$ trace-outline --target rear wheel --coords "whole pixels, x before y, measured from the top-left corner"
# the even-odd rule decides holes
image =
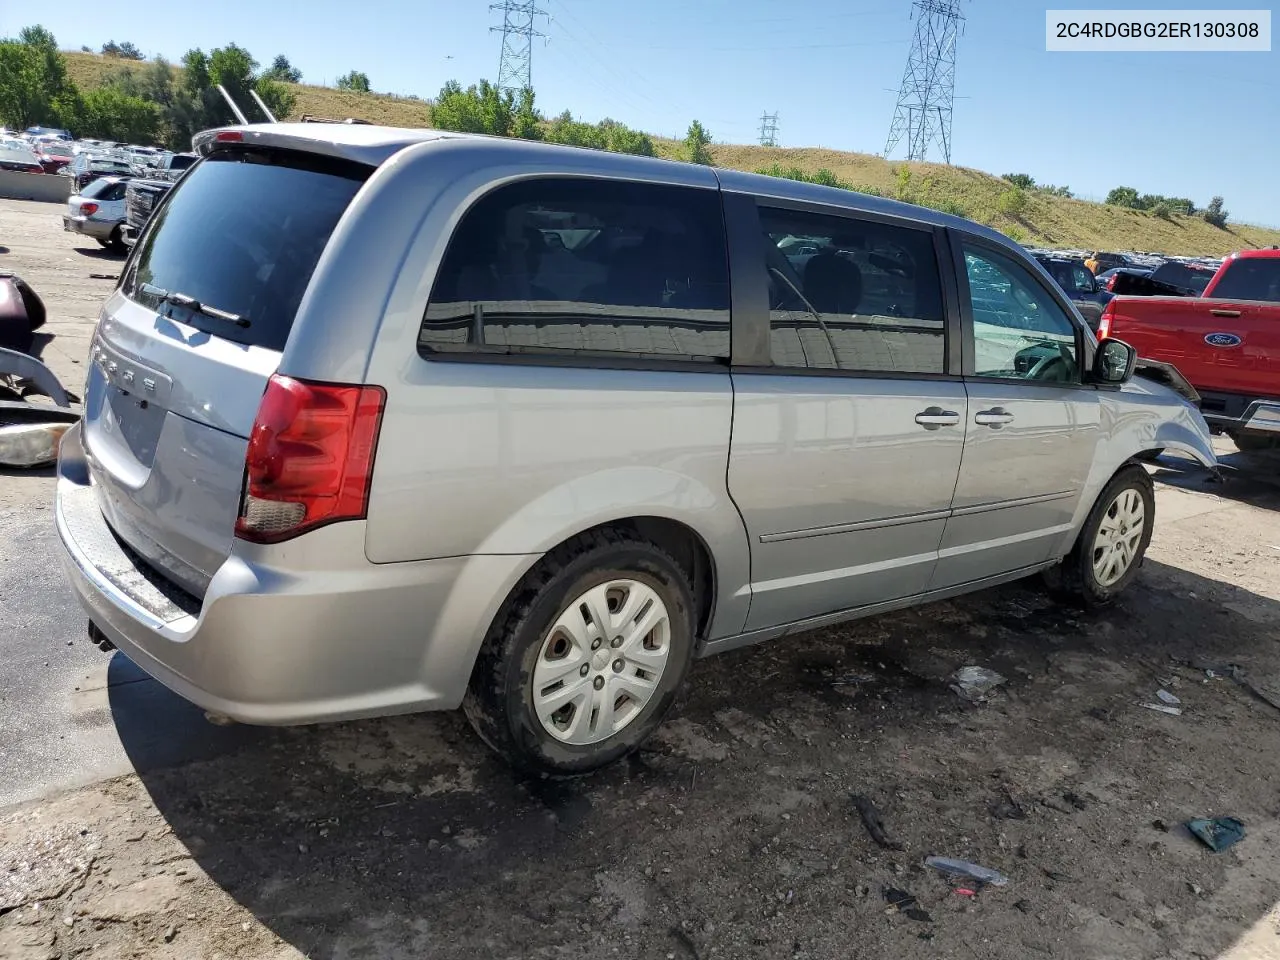
[[[123,230],[122,226],[116,226],[109,238],[109,240],[103,245],[113,252],[122,254],[128,252],[128,248],[123,239]]]
[[[1133,581],[1143,560],[1152,535],[1155,511],[1153,484],[1147,472],[1139,466],[1129,466],[1117,473],[1102,491],[1084,525],[1074,548],[1061,564],[1046,573],[1045,579],[1053,591],[1091,606],[1107,605]]]
[[[694,609],[689,576],[668,553],[650,543],[616,531],[602,530],[581,536],[550,553],[515,591],[491,628],[480,653],[464,703],[465,713],[480,737],[517,769],[540,776],[574,776],[593,771],[636,749],[656,729],[673,702],[687,672],[693,651]]]

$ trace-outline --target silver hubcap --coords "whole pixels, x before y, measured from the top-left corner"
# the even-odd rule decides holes
[[[560,741],[581,745],[601,742],[624,728],[644,709],[658,687],[670,653],[670,618],[666,607],[654,589],[632,579],[611,580],[591,588],[567,606],[550,629],[542,645],[533,673],[533,710],[545,730]]]
[[[1146,519],[1144,501],[1139,492],[1133,489],[1126,489],[1118,494],[1104,514],[1093,546],[1093,567],[1096,580],[1102,587],[1111,586],[1120,580],[1130,568],[1136,558],[1144,532]]]

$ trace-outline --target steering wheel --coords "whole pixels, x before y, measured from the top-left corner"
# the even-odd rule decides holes
[[[1066,352],[1063,346],[1059,345],[1057,355],[1050,354],[1042,357],[1036,362],[1028,373],[1025,379],[1038,380],[1059,380],[1065,382],[1072,380],[1071,371],[1072,360]],[[1064,369],[1056,376],[1048,376],[1049,371],[1055,371],[1058,364]]]

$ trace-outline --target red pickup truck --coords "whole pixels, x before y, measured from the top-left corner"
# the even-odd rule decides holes
[[[1098,329],[1099,338],[1110,336],[1129,342],[1143,359],[1173,366],[1200,393],[1202,414],[1213,429],[1230,435],[1242,451],[1280,446],[1280,249],[1243,251],[1227,258],[1199,298],[1117,296],[1105,307]]]

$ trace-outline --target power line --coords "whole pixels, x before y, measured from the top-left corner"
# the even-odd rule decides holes
[[[951,157],[951,135],[954,95],[956,46],[959,21],[964,19],[960,13],[958,0],[915,0],[916,26],[884,153],[887,158],[905,136],[907,143],[907,159],[924,161],[931,143],[940,148],[944,161],[949,164]]]
[[[503,12],[503,22],[501,27],[490,27],[490,32],[502,32],[502,47],[497,87],[517,94],[522,89],[531,87],[532,42],[534,38],[545,38],[544,34],[534,29],[534,17],[547,15],[537,8],[533,0],[504,0],[490,5],[490,10]]]
[[[777,147],[778,119],[778,115],[776,111],[773,114],[763,113],[761,118],[760,137],[760,143],[762,146],[773,147]]]

